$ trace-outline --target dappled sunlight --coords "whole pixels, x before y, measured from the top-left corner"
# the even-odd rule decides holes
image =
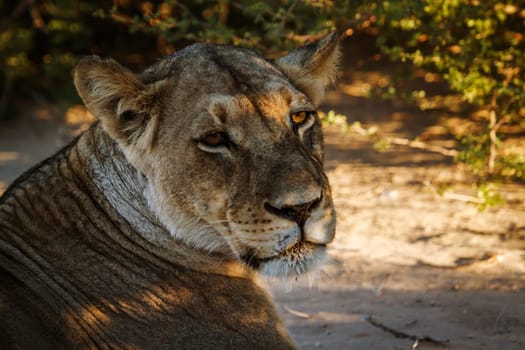
[[[371,92],[372,87],[373,86],[368,83],[360,81],[356,81],[352,84],[340,84],[339,87],[344,93],[350,96],[359,97],[367,97],[369,96]]]
[[[443,118],[442,124],[450,130],[455,134],[460,135],[464,135],[468,133],[472,130],[479,131],[479,126],[474,123],[473,121],[464,119],[465,118],[451,116],[453,117]]]
[[[420,93],[415,96],[415,102],[419,109],[423,111],[428,110],[442,110],[447,111],[451,113],[458,113],[461,111],[462,101],[460,96],[454,94],[448,95],[441,95],[427,96]]]
[[[22,156],[19,152],[1,151],[0,152],[0,165],[4,162],[14,161],[18,160],[22,158]]]
[[[0,167],[8,167],[13,163],[19,163],[25,161],[29,158],[28,156],[19,152],[9,151],[0,151]],[[6,181],[2,181],[2,179],[0,179],[0,195],[6,190],[8,186],[8,182]]]
[[[46,107],[40,108],[36,108],[33,112],[35,119],[42,121],[50,121],[54,118],[56,118],[56,112],[54,109]]]
[[[223,277],[213,274],[208,275],[195,271],[182,269],[176,268],[171,271],[162,270],[161,277],[153,273],[149,276],[141,276],[130,271],[126,271],[125,275],[118,274],[93,279],[93,284],[85,290],[82,299],[60,310],[65,321],[64,329],[74,337],[81,338],[89,344],[95,340],[100,344],[101,340],[110,347],[121,348],[148,348],[161,344],[178,348],[188,344],[188,337],[198,337],[190,343],[200,348],[209,348],[210,343],[220,348],[245,346],[264,335],[277,336],[286,336],[285,330],[278,324],[269,305],[260,299],[264,292],[245,279]],[[106,277],[111,279],[111,284],[104,286]]]
[[[15,118],[4,120],[0,123],[0,170],[0,181],[9,183],[29,168],[53,154],[61,147],[71,140],[72,136],[69,133],[69,128],[64,122],[62,109],[58,105],[47,103],[27,103]]]
[[[82,321],[87,323],[91,327],[107,326],[111,321],[110,317],[107,313],[102,311],[100,307],[97,307],[93,305],[88,305],[81,308],[79,312],[79,316]]]
[[[88,129],[89,127],[96,119],[83,105],[74,105],[69,107],[65,113],[65,122],[67,126],[71,128],[70,135],[75,136]]]
[[[392,77],[388,74],[379,71],[359,72],[352,71],[350,74],[351,79],[349,83],[345,82],[338,83],[338,89],[345,93],[346,95],[356,97],[372,97],[376,93],[377,89],[388,89],[388,87],[392,86]]]

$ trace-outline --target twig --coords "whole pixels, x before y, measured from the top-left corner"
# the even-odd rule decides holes
[[[374,128],[367,129],[362,127],[360,123],[355,123],[351,125],[351,130],[358,134],[362,136],[370,137],[373,136],[381,140],[383,140],[388,144],[392,144],[396,145],[407,146],[413,148],[421,149],[442,154],[443,155],[451,157],[457,157],[459,153],[457,150],[447,148],[426,143],[419,140],[412,140],[404,138],[394,137],[383,137],[379,136]]]
[[[506,310],[507,306],[505,306],[507,305],[503,306],[499,314],[496,319],[494,327],[494,329],[497,329],[498,327],[498,325],[503,315]]]
[[[441,193],[428,181],[423,181],[423,184],[428,188],[435,194],[447,199],[470,203],[479,204],[477,205],[483,204],[483,200],[477,197],[450,192],[446,191],[442,193]]]
[[[412,347],[414,350],[420,343],[425,342],[430,343],[441,346],[445,346],[449,341],[448,339],[437,339],[432,337],[426,336],[419,336],[403,332],[387,326],[376,320],[370,315],[365,315],[364,319],[373,326],[377,327],[386,332],[393,334],[397,338],[411,339],[415,342]]]
[[[387,137],[385,142],[397,145],[404,145],[413,148],[421,149],[434,152],[439,153],[446,156],[455,157],[459,154],[457,150],[450,149],[439,146],[431,145],[421,141],[417,140],[413,140],[402,138],[393,138]]]
[[[497,145],[498,141],[496,124],[497,126],[497,116],[496,112],[497,106],[497,94],[498,93],[494,92],[491,103],[489,111],[489,138],[490,142],[489,147],[488,172],[491,176],[494,173],[497,154]]]
[[[454,265],[439,265],[426,262],[418,258],[417,263],[419,266],[423,266],[442,269],[459,269],[469,267],[475,264],[498,261],[498,255],[493,253],[486,253],[481,256],[473,258],[460,258],[456,259]]]
[[[449,192],[445,192],[442,196],[445,198],[453,200],[461,201],[469,203],[479,204],[483,204],[482,200],[476,197],[454,193]]]
[[[285,29],[286,21],[287,17],[291,15],[298,2],[298,0],[294,0],[286,12],[286,14],[281,17],[280,29],[283,30]]]
[[[301,312],[290,308],[284,305],[283,308],[289,313],[293,315],[298,317],[308,319],[306,318],[311,318],[311,315],[307,313]]]

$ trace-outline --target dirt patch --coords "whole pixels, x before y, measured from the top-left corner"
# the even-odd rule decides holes
[[[448,158],[436,153],[399,148],[378,154],[367,139],[351,134],[342,134],[333,128],[326,131],[326,167],[332,184],[338,215],[337,237],[330,249],[330,256],[313,283],[299,281],[291,289],[283,282],[268,281],[284,319],[298,343],[305,349],[504,349],[525,349],[525,188],[517,185],[504,185],[501,191],[508,202],[503,206],[481,212],[471,203],[439,196],[436,189],[443,184],[454,184],[456,193],[471,195],[470,174]],[[53,153],[89,123],[90,119],[79,107],[59,109],[43,106],[33,108],[9,122],[0,125],[0,187],[4,188],[24,170]],[[346,114],[349,119],[377,125],[388,134],[403,137],[413,137],[420,134],[435,135],[440,120],[449,121],[455,115],[437,110],[422,112],[416,108],[400,107],[394,103],[361,97],[352,72],[347,72],[337,90],[329,93],[324,109]],[[369,317],[383,326],[417,338],[429,337],[443,343],[438,345],[422,340],[402,338],[371,323]],[[447,140],[435,139],[442,144]]]

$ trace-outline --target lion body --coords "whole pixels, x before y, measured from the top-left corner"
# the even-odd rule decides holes
[[[307,69],[294,79],[296,61],[321,64],[328,46],[336,50],[335,38],[310,49],[310,62],[299,50],[293,58],[282,60],[280,68],[247,51],[204,45],[192,48],[136,76],[113,62],[90,59],[80,63],[76,73],[77,90],[99,122],[64,149],[17,179],[0,200],[0,348],[55,349],[65,348],[292,349],[296,347],[283,325],[267,293],[257,284],[254,269],[275,275],[292,276],[308,271],[321,259],[326,244],[332,239],[335,219],[327,180],[323,172],[320,129],[315,114],[296,114],[297,125],[287,119],[293,109],[313,109],[320,98],[318,90],[298,89]],[[193,72],[180,68],[180,61],[198,59],[207,72],[200,85]],[[312,72],[325,84],[327,73]],[[250,76],[250,63],[258,68]]]
[[[201,260],[189,251],[180,251],[178,256],[138,237],[133,227],[110,205],[90,169],[103,168],[115,175],[112,185],[119,189],[131,183],[116,176],[131,170],[119,167],[118,157],[123,157],[100,128],[95,127],[81,137],[79,141],[45,162],[11,189],[3,201],[0,213],[2,283],[0,287],[0,348],[66,348],[175,348],[179,349],[232,348],[257,348],[263,344],[273,349],[293,349],[292,341],[286,334],[266,293],[252,281],[250,273],[234,262],[210,255]],[[143,221],[141,225],[160,235],[170,235],[152,221]],[[134,202],[137,218],[146,208]]]

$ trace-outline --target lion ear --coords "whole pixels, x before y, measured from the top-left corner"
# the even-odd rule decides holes
[[[339,32],[333,32],[318,41],[292,51],[287,55],[277,60],[276,63],[292,82],[312,100],[318,106],[324,96],[327,86],[334,81],[340,58],[339,42],[343,35]]]
[[[155,87],[143,84],[132,72],[111,59],[102,59],[96,56],[90,56],[82,59],[77,65],[74,74],[74,83],[79,94],[90,112],[99,119],[105,131],[114,139],[126,146],[132,143],[145,143],[150,147],[153,142],[153,137],[158,118],[158,98]]]

